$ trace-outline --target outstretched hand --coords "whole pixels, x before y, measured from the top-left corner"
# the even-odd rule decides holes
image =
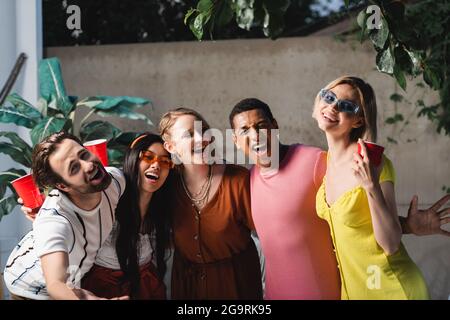
[[[442,206],[450,200],[450,194],[447,194],[427,209],[423,210],[418,209],[418,196],[416,195],[412,198],[406,219],[406,223],[409,230],[412,233],[420,236],[425,235],[442,234],[440,235],[450,236],[450,232],[440,228],[444,225],[450,223],[450,207],[439,210]]]

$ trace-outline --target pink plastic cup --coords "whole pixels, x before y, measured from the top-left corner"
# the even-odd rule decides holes
[[[89,141],[84,143],[84,147],[97,156],[103,165],[104,166],[108,166],[107,142],[107,140],[105,139],[97,139],[99,140],[95,140]]]
[[[384,147],[375,143],[370,142],[366,141],[363,141],[365,145],[368,155],[370,162],[372,162],[376,167],[380,165],[382,159],[382,155],[384,151]],[[359,143],[358,146],[358,152],[361,156],[361,148]]]
[[[44,201],[45,197],[40,191],[33,179],[31,173],[14,180],[11,182],[13,186],[20,198],[22,198],[24,206],[30,208],[33,212],[37,212],[42,205]]]

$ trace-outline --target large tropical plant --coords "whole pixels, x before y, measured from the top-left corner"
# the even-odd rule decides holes
[[[137,132],[124,132],[109,122],[100,120],[88,121],[93,114],[106,117],[112,116],[137,120],[142,120],[152,126],[150,119],[141,113],[137,113],[135,109],[149,103],[149,100],[137,97],[121,96],[114,97],[108,96],[96,96],[80,99],[66,94],[59,61],[56,57],[42,60],[39,67],[40,97],[35,107],[16,93],[10,94],[0,108],[0,123],[12,123],[30,130],[31,145],[25,141],[15,132],[0,132],[0,152],[9,156],[12,160],[26,168],[31,168],[31,155],[33,146],[49,135],[58,131],[65,130],[79,137],[82,141],[86,141],[103,138],[108,140],[108,153],[110,165],[119,166],[122,162],[125,151],[129,143],[137,136]],[[6,171],[0,172],[0,218],[12,211],[17,204],[17,196],[10,182],[30,171],[23,169],[12,168]],[[77,112],[82,107],[89,108],[89,113],[75,126],[74,119]],[[8,194],[8,189],[13,192]]]

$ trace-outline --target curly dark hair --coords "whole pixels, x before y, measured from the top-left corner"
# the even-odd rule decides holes
[[[66,139],[71,139],[78,143],[82,146],[80,139],[73,135],[64,131],[60,131],[47,137],[34,147],[32,154],[32,173],[35,183],[41,188],[55,188],[57,183],[64,183],[63,178],[58,174],[52,170],[49,161],[49,157],[55,152],[62,141]]]

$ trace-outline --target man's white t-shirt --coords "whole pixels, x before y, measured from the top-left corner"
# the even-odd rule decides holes
[[[101,201],[95,209],[88,211],[83,210],[74,205],[67,196],[57,190],[51,191],[44,202],[33,224],[33,229],[26,235],[22,239],[13,251],[8,259],[4,272],[5,284],[11,293],[22,297],[39,300],[50,299],[47,291],[40,260],[41,256],[54,252],[62,251],[68,253],[69,260],[68,281],[78,287],[82,278],[90,269],[94,263],[98,251],[111,232],[115,218],[115,210],[119,199],[125,188],[125,179],[122,172],[118,168],[108,167],[106,169],[112,177],[112,181],[108,188],[101,192],[102,196]]]

